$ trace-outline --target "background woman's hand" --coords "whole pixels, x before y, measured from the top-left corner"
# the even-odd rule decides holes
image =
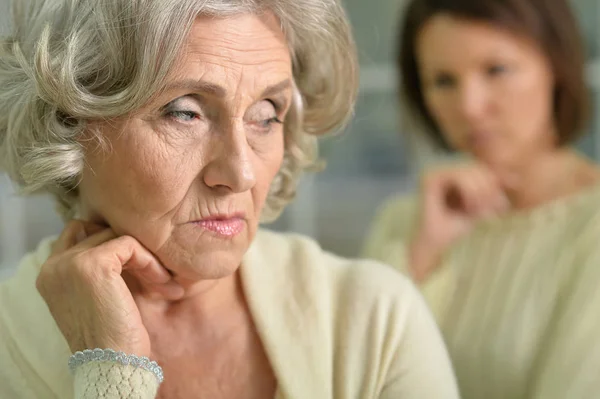
[[[170,274],[159,263],[154,256],[135,239],[128,236],[117,237],[111,229],[79,221],[75,221],[68,224],[56,243],[51,256],[42,266],[36,285],[58,326],[73,352],[80,350],[98,348],[108,348],[140,356],[150,356],[151,350],[150,339],[135,301],[121,274],[125,270],[135,276],[147,286],[169,297],[175,297],[182,294],[182,288],[172,281]]]
[[[434,171],[425,176],[422,183],[419,221],[410,247],[411,269],[414,278],[418,281],[422,281],[435,269],[444,251],[456,240],[470,231],[476,221],[496,216],[509,210],[510,204],[500,180],[491,170],[480,164],[470,165]]]

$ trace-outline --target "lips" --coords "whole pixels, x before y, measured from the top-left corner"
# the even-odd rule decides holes
[[[227,216],[219,215],[192,222],[197,226],[205,230],[226,238],[234,237],[242,232],[245,226],[245,220],[242,215],[237,215]]]
[[[487,130],[476,130],[470,132],[467,136],[468,143],[470,147],[474,149],[486,147],[491,142],[492,138],[492,134]]]

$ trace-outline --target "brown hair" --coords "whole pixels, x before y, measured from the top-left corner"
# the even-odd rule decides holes
[[[577,22],[566,0],[412,0],[405,12],[404,23],[400,31],[399,41],[400,47],[397,59],[400,76],[400,94],[410,110],[418,115],[432,140],[443,148],[450,149],[428,110],[424,100],[416,57],[416,42],[421,29],[429,19],[440,13],[446,13],[461,18],[490,23],[528,38],[537,43],[549,60],[555,77],[554,102],[554,113],[559,145],[568,144],[575,140],[587,124],[589,113],[589,95],[584,76],[585,56]]]

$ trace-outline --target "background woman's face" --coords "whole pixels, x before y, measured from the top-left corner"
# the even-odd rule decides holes
[[[456,18],[446,14],[440,14],[430,19],[421,30],[417,42],[417,59],[425,101],[431,115],[449,143],[455,148],[472,154],[484,162],[494,165],[521,163],[534,153],[547,150],[555,146],[554,121],[554,78],[550,63],[538,47],[530,41],[486,23]]]
[[[169,80],[167,90],[140,111],[116,121],[98,124],[111,150],[102,152],[92,145],[88,146],[81,188],[83,216],[106,222],[118,233],[132,235],[157,256],[161,262],[183,282],[226,276],[238,267],[255,234],[271,183],[281,167],[284,151],[283,122],[290,105],[292,89],[292,72],[290,52],[278,21],[272,14],[258,15],[242,15],[226,18],[198,18],[187,40],[183,55]]]

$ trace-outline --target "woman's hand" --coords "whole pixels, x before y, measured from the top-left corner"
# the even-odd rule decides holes
[[[154,256],[135,239],[128,236],[117,237],[111,229],[78,221],[69,223],[55,244],[52,255],[42,266],[36,285],[58,326],[73,352],[86,349],[108,348],[140,356],[150,356],[151,348],[149,336],[132,295],[121,274],[126,270],[143,282],[145,287],[150,287],[171,298],[183,295],[183,289],[171,280],[171,276],[159,263]]]
[[[418,227],[411,243],[410,250],[411,270],[416,281],[422,281],[436,268],[444,251],[457,239],[468,233],[477,220],[493,217],[507,211],[510,205],[500,180],[492,171],[482,165],[478,164],[436,171],[425,176],[422,183],[420,213]]]

